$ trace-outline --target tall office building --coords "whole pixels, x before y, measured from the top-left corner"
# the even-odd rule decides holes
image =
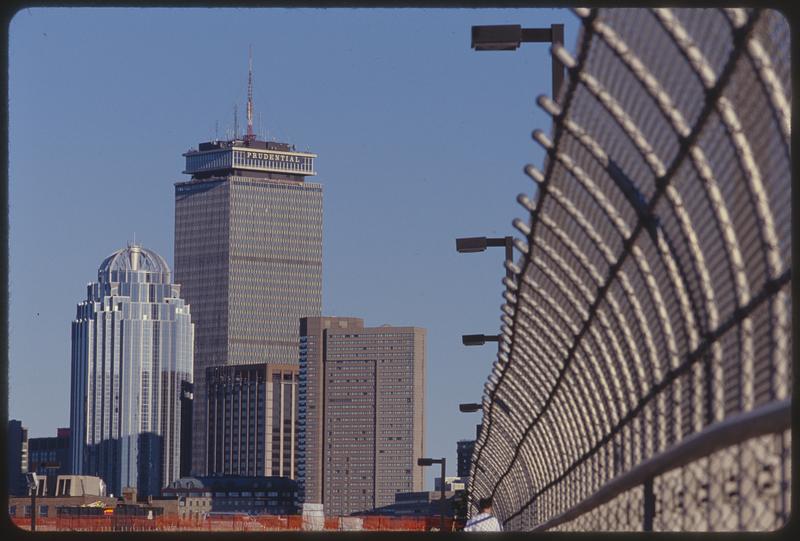
[[[76,319],[72,322],[71,431],[72,473],[99,476],[105,481],[110,493],[121,494],[122,487],[136,487],[140,494],[157,495],[161,488],[180,476],[180,448],[188,443],[181,440],[182,384],[192,381],[193,359],[193,329],[189,308],[180,297],[180,286],[171,282],[171,272],[165,260],[153,251],[134,244],[115,252],[104,260],[99,268],[97,281],[87,286],[87,299],[78,305]]]
[[[461,478],[469,477],[472,457],[474,450],[476,440],[459,440],[457,443],[457,476]]]
[[[296,477],[296,439],[297,389],[299,366],[295,364],[261,364],[233,365],[206,368],[207,401],[205,407],[208,417],[208,443],[209,471],[227,475]]]
[[[368,328],[357,318],[313,317],[301,319],[300,356],[300,482],[306,503],[323,503],[327,515],[341,515],[370,510],[394,503],[396,492],[422,491],[424,469],[415,463],[424,453],[425,330],[420,328],[383,326]]]
[[[322,185],[304,180],[314,174],[314,154],[298,151],[290,144],[257,140],[252,131],[252,121],[249,117],[247,134],[228,141],[205,142],[184,154],[186,161],[185,173],[191,175],[191,180],[175,184],[175,272],[186,300],[191,306],[196,329],[195,356],[195,404],[207,404],[206,368],[219,366],[254,364],[297,364],[298,319],[321,314],[322,240]],[[209,455],[209,419],[206,408],[197,406],[194,413],[193,473],[201,476],[215,472]],[[252,100],[248,100],[248,116],[252,115]],[[266,471],[274,468],[271,462],[264,465]]]
[[[9,420],[7,426],[6,438],[7,456],[7,486],[8,494],[13,495],[24,495],[28,493],[27,484],[25,475],[28,471],[28,431],[19,420]]]

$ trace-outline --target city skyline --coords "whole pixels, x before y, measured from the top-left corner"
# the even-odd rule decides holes
[[[330,14],[347,27],[337,31],[334,52],[309,48],[293,50],[299,64],[317,55],[313,80],[325,79],[327,92],[308,92],[296,84],[290,101],[269,74],[294,69],[277,55],[264,55],[270,45],[248,38],[225,46],[227,84],[198,98],[214,101],[213,112],[195,106],[192,87],[165,95],[145,92],[148,103],[135,101],[100,123],[104,110],[126,94],[111,77],[96,108],[87,107],[85,100],[94,91],[80,84],[84,96],[71,104],[84,115],[84,123],[70,122],[66,108],[54,115],[50,104],[31,109],[45,72],[39,52],[85,14],[108,17],[109,28],[121,23],[120,10],[32,10],[19,13],[12,23],[10,189],[11,213],[10,418],[21,418],[34,436],[47,434],[66,421],[36,409],[23,393],[26,386],[42,384],[24,366],[45,367],[55,375],[64,370],[64,350],[58,347],[58,318],[42,313],[38,299],[24,307],[15,302],[28,288],[22,269],[33,267],[31,279],[37,275],[36,257],[27,246],[60,239],[66,232],[45,230],[21,213],[30,206],[31,184],[47,185],[49,168],[57,167],[68,175],[46,193],[49,199],[59,195],[70,178],[77,198],[93,183],[110,181],[104,173],[118,168],[121,175],[112,186],[128,197],[143,190],[148,215],[156,216],[158,225],[133,226],[132,211],[120,209],[112,227],[68,256],[81,262],[63,276],[64,296],[74,298],[74,274],[89,262],[133,235],[172,260],[169,192],[181,173],[174,156],[202,138],[204,129],[212,139],[216,117],[224,127],[233,101],[243,105],[247,43],[254,42],[256,113],[263,112],[270,130],[290,132],[276,137],[320,153],[320,180],[330,182],[326,199],[323,312],[338,315],[360,314],[374,323],[411,324],[429,328],[426,452],[455,463],[455,442],[473,435],[476,418],[458,413],[457,403],[477,400],[494,352],[467,350],[460,345],[460,333],[491,332],[498,328],[502,269],[499,253],[461,259],[454,253],[453,238],[467,234],[512,234],[507,217],[515,212],[514,194],[533,190],[518,164],[540,161],[541,152],[530,142],[520,144],[520,133],[529,133],[534,94],[549,92],[549,78],[534,75],[549,68],[546,46],[511,55],[486,55],[468,50],[469,23],[520,22],[536,25],[565,22],[569,45],[572,16],[565,11],[545,10],[427,11],[402,9],[398,14],[409,30],[436,39],[426,44],[439,61],[457,51],[456,63],[436,63],[448,70],[423,69],[404,78],[396,71],[418,65],[398,31],[373,56],[351,47],[356,41],[343,41],[344,30],[360,30],[364,42],[372,35],[367,19],[380,27],[392,25],[391,11]],[[79,139],[92,141],[97,151],[78,159],[68,139],[62,139],[57,163],[30,153],[27,130],[41,114],[50,115],[44,144],[57,134],[80,131]],[[512,97],[487,82],[461,97],[445,86],[435,95],[433,110],[412,91],[428,92],[455,77],[484,80],[493,75],[519,89]],[[365,88],[352,99],[336,91],[349,80],[353,63],[374,68],[373,77],[352,82]],[[286,19],[287,29],[324,15],[313,10],[263,12],[276,21]],[[112,150],[99,128],[115,129],[114,123],[138,111],[145,112],[140,122],[129,122]],[[45,344],[32,344],[22,326],[43,325],[54,338]],[[87,67],[81,60],[69,74],[53,68],[48,76],[76,82]],[[157,122],[150,110],[159,100],[172,102],[164,111],[179,114]],[[188,75],[178,51],[167,55],[179,79]],[[338,78],[325,73],[334,53],[340,55]],[[32,43],[22,37],[29,24],[43,25]],[[145,53],[135,68],[149,74],[147,60],[158,61]],[[189,10],[187,18],[210,24],[200,10]],[[46,384],[55,403],[59,393],[56,377]],[[430,393],[450,380],[457,382],[447,394]],[[391,110],[375,97],[391,90]],[[36,164],[25,181],[20,172],[26,163]],[[203,53],[186,56],[187,62],[209,60]],[[430,133],[446,117],[443,133]],[[23,362],[29,354],[48,361]],[[76,89],[62,85],[63,99]],[[480,150],[485,163],[466,152]],[[54,23],[53,13],[70,22]],[[58,218],[54,203],[44,202]],[[499,127],[511,123],[518,132]],[[164,129],[147,130],[149,122]],[[342,127],[346,116],[353,129]],[[137,152],[118,154],[129,147]]]
[[[791,138],[791,31],[788,14],[767,8],[586,8],[544,17],[545,10],[216,10],[26,10],[12,22],[10,95],[11,163],[11,403],[7,465],[20,490],[41,489],[9,501],[9,513],[19,528],[52,529],[328,530],[551,531],[775,531],[791,520],[792,451]],[[36,439],[35,424],[60,423],[61,311],[86,261],[113,239],[115,249],[131,223],[145,227],[144,242],[174,232],[174,264],[185,272],[172,281],[166,259],[134,242],[105,259],[73,322],[70,421],[74,455],[107,480],[124,497],[91,510],[35,500],[93,484],[92,497],[107,495],[100,477],[55,475],[66,434]],[[119,485],[160,486],[159,428],[165,388],[183,412],[195,400],[211,438],[201,438],[217,472],[295,474],[298,479],[224,476],[179,479],[163,506]],[[189,289],[204,352],[198,365],[210,398],[195,397],[191,372],[168,373],[187,356],[164,342],[193,343],[188,305],[178,295]],[[184,157],[191,182],[172,180],[176,219],[171,224],[161,195],[168,148]],[[208,117],[215,119],[205,143],[177,153],[171,146]],[[245,56],[248,73],[222,124],[224,98]],[[326,191],[324,228],[321,192],[303,200],[304,177],[318,173]],[[253,50],[263,110],[253,111]],[[187,441],[188,414],[167,430]],[[191,455],[171,459],[186,476]],[[422,491],[440,471],[440,493]],[[129,461],[107,457],[127,444]],[[187,505],[201,515],[183,521]],[[544,119],[523,113],[537,106]],[[129,470],[121,484],[113,470]],[[139,433],[122,434],[125,421]],[[229,512],[224,526],[214,512]]]

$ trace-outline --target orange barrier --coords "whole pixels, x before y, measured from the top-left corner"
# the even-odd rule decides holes
[[[302,515],[252,515],[238,514],[213,515],[203,518],[198,517],[186,518],[175,516],[157,516],[151,519],[139,516],[109,515],[88,516],[66,515],[55,517],[36,517],[36,531],[281,531],[302,530]],[[374,531],[429,531],[440,527],[440,517],[403,517],[366,515],[360,517],[363,530]],[[324,530],[330,531],[344,530],[342,517],[324,517]],[[11,517],[13,523],[21,529],[30,530],[30,517]],[[449,518],[445,520],[445,531],[454,530],[454,520]]]
[[[57,531],[58,529],[57,517],[41,517],[37,516],[36,521],[36,531]],[[21,529],[30,530],[31,522],[30,517],[10,517],[13,524]]]

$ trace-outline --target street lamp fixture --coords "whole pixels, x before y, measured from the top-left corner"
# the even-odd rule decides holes
[[[418,466],[431,466],[434,464],[441,464],[441,477],[440,490],[441,498],[440,532],[444,532],[446,502],[445,497],[445,483],[446,461],[444,457],[440,459],[424,458],[418,458],[417,462]]]
[[[459,411],[465,413],[471,413],[479,411],[482,409],[482,405],[477,403],[464,403],[459,405]]]
[[[462,341],[463,345],[468,346],[484,345],[487,342],[500,342],[500,335],[491,335],[475,334],[473,335],[462,335]]]
[[[564,39],[564,24],[551,24],[549,28],[523,28],[519,25],[494,25],[472,26],[471,39],[471,47],[478,51],[495,51],[516,50],[521,43],[538,42],[549,42],[563,45]],[[552,53],[552,85],[553,99],[558,101],[558,93],[563,83],[564,71],[564,64]]]
[[[456,238],[456,248],[459,253],[468,253],[483,252],[489,247],[505,247],[505,254],[506,260],[513,261],[513,239],[510,235],[503,237],[494,237],[494,238],[480,237]],[[506,274],[510,279],[513,279],[513,274],[507,267]]]
[[[38,475],[34,472],[26,473],[26,478],[30,492],[31,496],[31,531],[35,533],[36,527],[36,495],[38,488]]]

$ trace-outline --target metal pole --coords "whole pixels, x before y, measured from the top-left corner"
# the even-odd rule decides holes
[[[31,516],[31,531],[34,532],[36,528],[36,492],[39,487],[34,487],[31,491],[31,499],[32,503]]]
[[[511,236],[505,236],[505,257],[507,261],[513,262],[513,240]],[[506,275],[509,279],[513,279],[513,274],[510,269],[506,268]]]
[[[554,53],[552,55],[552,84],[553,100],[558,102],[558,98],[559,92],[563,83],[564,75],[564,66]],[[553,45],[559,44],[563,46],[564,40],[564,24],[551,24],[551,41]]]
[[[440,527],[440,531],[443,532],[444,531],[445,517],[445,486],[446,458],[441,458],[441,483],[440,487],[441,495],[441,504]]]
[[[644,495],[643,499],[644,507],[643,531],[653,531],[653,524],[656,505],[653,487],[653,477],[649,477],[644,483],[643,488]]]

